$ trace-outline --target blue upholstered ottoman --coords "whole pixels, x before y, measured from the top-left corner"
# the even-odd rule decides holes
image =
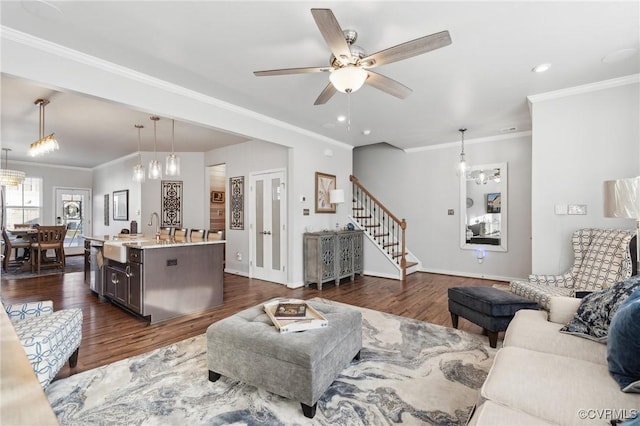
[[[458,320],[460,316],[482,327],[487,334],[492,348],[497,346],[498,332],[505,331],[516,312],[521,309],[538,309],[538,304],[509,292],[490,287],[473,286],[475,287],[454,287],[448,289],[448,304],[454,329],[458,327]]]
[[[300,402],[305,416],[311,418],[315,415],[318,400],[340,373],[354,358],[358,360],[362,344],[362,320],[360,311],[344,306],[308,301],[310,305],[325,316],[329,322],[327,327],[299,332],[280,334],[264,311],[263,304],[245,310],[212,324],[207,330],[207,359],[210,381],[216,381],[223,375]]]

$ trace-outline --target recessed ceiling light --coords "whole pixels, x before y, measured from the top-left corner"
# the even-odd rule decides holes
[[[337,121],[339,122],[343,122],[347,120],[346,119],[347,117],[343,115],[341,115],[337,117]]]
[[[601,60],[604,63],[613,63],[622,61],[628,59],[632,57],[637,53],[638,49],[634,48],[627,48],[625,49],[621,49],[608,54],[604,56]]]
[[[532,72],[539,73],[541,73],[547,71],[549,68],[550,70],[551,64],[549,63],[545,63],[535,66],[532,70]]]
[[[371,130],[367,129],[366,129],[362,131],[362,134],[366,136],[370,135],[371,134]]]

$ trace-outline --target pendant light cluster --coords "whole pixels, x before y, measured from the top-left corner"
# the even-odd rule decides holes
[[[180,176],[180,158],[176,156],[174,152],[175,132],[175,120],[172,120],[172,135],[171,154],[166,157],[165,168],[165,174],[168,176]]]
[[[468,130],[465,128],[460,128],[459,131],[461,134],[461,151],[459,159],[458,171],[458,175],[463,177],[466,173],[468,168],[467,163],[465,158],[464,145],[464,133]]]
[[[154,159],[150,161],[149,166],[148,175],[149,179],[153,180],[162,179],[162,169],[158,160],[157,159],[157,122],[161,119],[155,115],[150,117],[154,124]]]
[[[157,123],[161,118],[157,116],[151,116],[149,119],[153,121],[154,129],[154,158],[149,162],[148,177],[151,180],[155,180],[162,179],[162,168],[160,163],[157,158]],[[175,135],[175,120],[172,120],[172,137],[171,154],[167,156],[165,163],[165,174],[168,176],[180,176],[180,158],[176,156],[174,151]],[[136,124],[135,126],[138,130],[138,162],[133,169],[133,180],[136,182],[145,182],[145,169],[141,159],[141,140],[140,131],[145,126]]]
[[[138,163],[134,166],[133,171],[133,181],[141,183],[145,181],[145,168],[142,163],[141,154],[141,129],[145,127],[139,124],[133,125],[138,131]]]
[[[45,99],[37,99],[34,103],[39,106],[39,139],[30,145],[29,155],[33,157],[38,156],[55,151],[59,149],[59,145],[53,132],[49,136],[44,136],[45,132],[45,106],[50,102]]]

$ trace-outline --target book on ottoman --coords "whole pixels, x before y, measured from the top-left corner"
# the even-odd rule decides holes
[[[301,331],[326,327],[328,323],[327,319],[319,312],[303,300],[295,299],[279,299],[265,303],[264,309],[267,314],[276,328],[281,333],[285,333]],[[289,312],[289,308],[291,308],[291,316],[283,316],[281,312],[277,312],[282,306],[285,311]],[[299,314],[304,310],[304,315]]]

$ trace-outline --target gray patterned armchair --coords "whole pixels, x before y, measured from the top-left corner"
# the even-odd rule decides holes
[[[53,312],[53,301],[41,301],[10,305],[3,305],[17,334],[41,386],[45,389],[68,360],[72,368],[76,366],[78,357],[78,351],[82,335],[82,310],[75,308]]]
[[[607,229],[589,229],[579,229],[573,233],[572,240],[574,255],[574,262],[571,268],[564,273],[556,275],[529,275],[528,281],[521,281],[517,280],[510,283],[510,288],[513,293],[537,302],[542,309],[549,310],[550,298],[556,296],[567,296],[574,297],[577,291],[596,291],[607,288],[620,281],[629,278],[632,274],[633,264],[631,256],[630,244],[632,239],[636,234],[635,230]]]

